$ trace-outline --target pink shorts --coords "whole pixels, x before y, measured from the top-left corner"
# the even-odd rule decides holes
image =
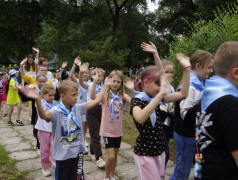
[[[7,100],[7,96],[4,94],[2,95],[0,95],[0,102],[5,101]]]
[[[159,156],[139,156],[135,154],[134,153],[134,157],[135,163],[139,174],[139,179],[142,180],[164,180],[165,174],[165,152],[164,152]]]

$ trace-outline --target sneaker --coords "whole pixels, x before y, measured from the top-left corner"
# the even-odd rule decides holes
[[[23,122],[19,120],[16,120],[16,124],[20,126],[24,126]]]
[[[12,121],[8,121],[7,125],[8,124],[10,126],[14,126],[15,125]]]
[[[86,140],[85,142],[85,146],[88,147],[88,144]]]
[[[116,180],[116,177],[114,176],[109,179],[111,180]]]
[[[42,168],[42,174],[46,177],[51,175],[51,171],[47,168],[46,169]]]
[[[89,151],[88,156],[90,158],[94,161],[96,161],[96,158],[94,154],[91,154]]]
[[[96,164],[98,166],[96,167],[103,168],[105,167],[105,162],[102,157],[100,157]]]
[[[87,155],[88,153],[87,147],[86,149],[85,147],[86,151],[85,153],[84,151],[84,155]]]

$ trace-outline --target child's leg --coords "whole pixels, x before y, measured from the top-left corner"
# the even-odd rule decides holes
[[[139,179],[142,180],[159,180],[163,180],[164,172],[165,161],[161,161],[161,166],[164,166],[162,167],[158,167],[157,158],[158,160],[159,156],[152,156],[154,157],[146,156],[139,156],[135,154],[134,153],[134,157],[135,163],[139,174]],[[165,154],[164,157],[165,159]],[[162,179],[161,177],[162,175]],[[161,168],[163,169],[160,169]]]
[[[14,105],[9,105],[9,112],[8,117],[8,121],[11,121],[12,114],[14,109]]]
[[[18,103],[17,106],[17,120],[20,120],[21,110],[21,103]]]
[[[51,137],[50,133],[39,130],[38,131],[38,137],[40,144],[40,156],[42,168],[46,169],[47,168],[49,167],[49,162],[50,150],[51,146],[50,148]]]
[[[86,136],[87,128],[87,122],[82,122],[83,129],[84,137]]]
[[[53,158],[52,155],[53,145],[52,147],[53,140],[52,133],[50,133],[49,142],[50,140],[49,145],[50,143],[50,159],[52,167],[54,170],[56,167],[56,162]]]
[[[6,110],[6,101],[2,101],[2,106],[4,115],[7,115]]]
[[[108,157],[107,155],[106,166],[106,178],[110,178],[114,176],[115,169],[114,170],[116,159],[116,153],[115,148],[107,148],[106,151],[107,149],[107,153]],[[113,176],[111,176],[112,174]]]
[[[1,111],[2,103],[0,100],[0,114],[1,116]],[[4,114],[4,113],[3,112],[3,114]]]
[[[117,164],[117,157],[119,149],[120,148],[114,148],[115,152],[115,159],[112,170],[110,174],[110,177],[114,177],[115,175],[115,171]]]

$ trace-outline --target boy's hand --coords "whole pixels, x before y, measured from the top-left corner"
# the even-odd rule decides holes
[[[68,64],[68,62],[66,61],[64,61],[61,67],[63,70]]]
[[[108,77],[106,77],[104,82],[104,86],[105,84],[108,88],[112,83],[112,79]]]
[[[79,66],[81,66],[81,60],[79,56],[77,56],[74,61],[74,65],[75,64]]]
[[[127,77],[125,80],[125,84],[124,82],[125,87],[132,91],[134,90],[134,81],[130,78],[132,77]]]
[[[26,96],[33,99],[38,99],[40,98],[39,93],[36,88],[36,86],[32,85],[26,85],[28,86],[24,86],[23,88],[19,86],[16,88],[20,88],[18,89]]]
[[[151,44],[148,44],[144,42],[142,42],[141,47],[144,51],[152,53],[156,53],[157,51],[157,49],[155,45],[150,41],[148,42]]]
[[[182,53],[177,53],[176,56],[183,68],[185,68],[191,66],[191,65],[189,57],[186,56]]]
[[[32,47],[32,51],[33,50],[38,53],[39,53],[39,49],[34,47]]]
[[[81,65],[80,69],[80,73],[83,73],[87,71],[88,69],[88,65],[90,64],[87,63],[85,63]]]
[[[27,61],[27,58],[25,58],[21,61],[20,65],[24,65]]]

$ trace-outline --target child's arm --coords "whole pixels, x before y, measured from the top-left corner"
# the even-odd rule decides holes
[[[134,81],[130,78],[132,77],[128,77],[125,79],[125,83],[124,84],[127,89],[129,89],[130,93],[130,96],[129,96],[126,94],[124,94],[123,101],[127,103],[130,103],[132,98],[133,98],[134,94]]]
[[[90,101],[86,103],[87,107],[87,110],[92,108],[96,106],[101,102],[106,91],[110,85],[111,83],[111,79],[107,78],[106,78],[102,89],[101,89],[100,93],[98,93],[95,99],[95,100]]]
[[[98,72],[96,68],[92,73],[93,82],[92,87],[90,93],[90,97],[93,101],[96,97],[96,84],[98,80]]]
[[[238,150],[234,150],[236,151],[232,151],[231,153],[236,163],[236,164],[238,168]]]
[[[77,64],[80,68],[81,64],[81,62],[80,57],[76,57],[74,61],[74,63],[69,74],[69,78],[74,82],[77,83],[77,81],[75,77],[74,76],[75,71]]]
[[[86,82],[84,82],[83,77],[83,73],[87,71],[88,69],[88,63],[86,63],[82,64],[82,66],[80,67],[80,71],[79,82],[81,86],[85,89],[89,88],[88,87],[88,83]]]
[[[157,49],[155,45],[150,41],[148,42],[151,44],[148,44],[144,42],[141,44],[141,47],[144,51],[149,52],[153,54],[154,60],[156,65],[163,70],[164,70],[160,57],[159,57]]]
[[[134,106],[132,110],[132,114],[136,122],[140,123],[138,124],[143,124],[150,116],[155,109],[157,106],[158,108],[159,102],[161,102],[163,100],[164,96],[168,93],[167,90],[167,84],[164,76],[161,76],[160,83],[160,91],[155,97],[146,107],[142,109],[138,106]]]
[[[37,53],[35,59],[34,63],[35,61],[35,72],[37,73],[39,71],[38,64],[39,56],[39,52],[40,52],[38,48],[32,47],[33,50]]]
[[[191,66],[189,58],[184,55],[185,54],[179,53],[177,54],[176,55],[177,59],[179,60],[183,68],[182,86],[181,90],[178,92],[173,93],[169,94],[164,97],[165,103],[173,102],[186,98],[188,95],[190,83],[190,74]]]
[[[35,99],[35,101],[37,105],[37,107],[38,113],[41,119],[44,119],[49,121],[50,119],[51,121],[51,111],[49,111],[45,112],[42,105],[39,93],[34,85],[30,85],[23,87],[23,88],[19,86],[18,87],[22,93],[26,96],[30,98]]]
[[[27,61],[27,58],[25,58],[21,61],[20,66],[20,70],[21,76],[24,76],[25,74],[24,65]]]

